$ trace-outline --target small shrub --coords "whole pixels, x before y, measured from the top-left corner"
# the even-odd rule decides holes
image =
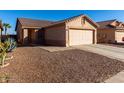
[[[9,79],[9,75],[4,73],[5,74],[0,74],[0,83],[7,83],[8,82],[10,78]]]
[[[5,62],[4,64],[5,60],[5,59],[7,55],[7,50],[9,47],[9,42],[4,42],[6,43],[0,43],[0,47],[1,51],[0,53],[0,57],[1,61],[0,59],[0,65],[3,66],[4,66]]]
[[[7,58],[6,55],[7,57],[7,52],[9,52],[13,50],[16,46],[16,41],[15,43],[12,39],[8,38],[5,42],[4,40],[4,43],[0,42],[0,66],[3,67],[5,66],[5,59]],[[7,64],[6,63],[6,65],[7,65]]]
[[[17,45],[15,40],[11,38],[9,38],[4,42],[8,42],[9,44],[7,51],[8,52],[10,52],[17,47],[15,46]]]

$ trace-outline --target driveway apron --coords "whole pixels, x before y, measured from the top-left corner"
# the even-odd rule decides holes
[[[116,59],[120,61],[124,62],[124,48],[115,47],[111,46],[102,45],[98,44],[93,44],[95,45],[87,45],[73,46],[73,47],[78,49],[87,51],[99,54],[105,56],[110,57],[108,58]],[[105,81],[105,83],[124,83],[124,71],[121,72],[114,76]]]

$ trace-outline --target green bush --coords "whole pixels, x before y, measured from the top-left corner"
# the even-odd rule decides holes
[[[17,45],[15,40],[11,38],[9,38],[4,42],[7,43],[5,42],[9,43],[9,45],[7,51],[7,52],[11,52],[12,50],[16,48]]]
[[[4,66],[5,62],[4,64],[5,60],[5,59],[7,55],[7,51],[10,45],[10,43],[8,42],[3,42],[5,43],[0,43],[0,50],[1,48],[0,55],[0,65]]]
[[[0,44],[0,65],[3,66],[5,65],[5,59],[7,58],[6,55],[7,57],[7,52],[9,52],[13,50],[15,47],[16,49],[16,42],[11,40],[9,37],[7,40],[2,43],[1,41]]]

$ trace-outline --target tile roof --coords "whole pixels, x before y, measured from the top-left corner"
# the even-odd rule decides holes
[[[60,24],[73,19],[84,15],[82,14],[75,16],[64,19],[65,20],[56,21],[49,25],[47,25],[48,27],[53,25]]]
[[[74,18],[76,18],[82,15],[77,15],[79,16],[74,16],[69,18],[63,19],[65,20],[56,21],[52,21],[42,20],[38,20],[26,18],[18,18],[18,19],[22,26],[33,27],[42,27],[40,28],[47,26],[55,25],[58,24],[63,23]]]
[[[105,28],[115,28],[109,24],[113,23],[113,22],[117,20],[115,19],[112,20],[102,21],[96,23],[98,24],[100,29]]]
[[[26,18],[18,18],[18,19],[22,26],[33,27],[40,27],[41,28],[45,26],[49,25],[53,23],[53,21],[39,20],[32,19]]]
[[[26,18],[20,18],[16,19],[21,23],[22,26],[29,27],[39,27],[40,28],[52,26],[54,25],[63,23],[69,21],[73,19],[81,16],[85,17],[90,21],[97,27],[98,26],[97,23],[94,22],[88,17],[85,15],[81,14],[79,15],[67,18],[63,20],[57,21],[53,21],[41,20],[37,20]],[[16,25],[17,25],[17,24],[16,23]]]
[[[124,29],[124,23],[116,20],[117,19],[112,19],[114,20],[110,20],[98,22],[96,23],[99,24],[100,28],[99,26],[99,29],[121,29],[119,30]]]
[[[50,25],[48,25],[48,27],[54,25],[66,22],[72,20],[81,16],[86,18],[91,22],[97,27],[99,26],[96,22],[92,21],[89,17],[83,14],[81,14],[79,15],[67,18],[66,19],[54,22]]]

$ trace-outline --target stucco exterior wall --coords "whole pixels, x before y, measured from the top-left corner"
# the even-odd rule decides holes
[[[77,17],[79,18],[76,18],[72,20],[70,20],[70,21],[66,23],[66,26],[70,28],[71,27],[82,27],[82,21],[81,23],[82,17]]]
[[[38,29],[30,29],[31,33],[32,44],[33,43],[39,43],[37,42],[41,40],[38,40]]]
[[[17,37],[18,41],[17,39],[18,43],[22,43],[23,41],[23,36],[22,27],[20,23],[21,22],[18,22],[17,29]]]
[[[23,29],[23,44],[27,44],[28,42],[28,29]]]
[[[117,30],[111,29],[98,29],[97,34],[97,42],[100,43],[114,43],[115,41],[115,31]]]
[[[32,39],[37,42],[38,36],[37,34],[38,30],[34,29],[33,30],[33,34]]]
[[[87,19],[82,17],[80,17],[73,19],[73,20],[66,23],[66,26],[70,28],[77,28],[77,27],[85,29],[95,29],[97,28],[93,26]]]
[[[83,24],[83,28],[86,29],[84,28],[88,29],[92,29],[96,30],[96,26],[95,28],[90,22],[87,21],[89,20],[85,20],[85,24]]]
[[[29,44],[27,43],[34,44],[38,43],[38,32],[37,34],[38,30],[37,29],[33,29],[29,28],[31,29],[24,29],[23,32],[23,43],[26,44],[26,43]]]
[[[39,42],[38,37],[38,28],[23,28],[19,22],[18,21],[17,30],[17,35],[18,43],[23,45],[27,45],[29,43],[35,43]],[[30,42],[29,40],[30,37]]]
[[[65,24],[61,24],[57,25],[54,26],[50,27],[49,27],[45,29],[45,43],[49,45],[61,45],[65,46],[66,44],[66,35]]]

